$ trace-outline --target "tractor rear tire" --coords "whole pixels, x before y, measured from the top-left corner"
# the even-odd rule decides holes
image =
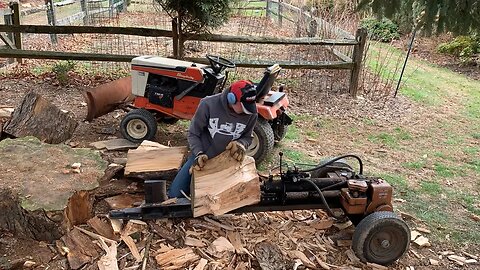
[[[352,241],[352,249],[361,261],[374,263],[382,265],[387,265],[392,263],[404,255],[408,249],[410,241],[410,231],[406,223],[402,220],[393,212],[379,211],[369,215],[362,220],[355,229]]]
[[[123,137],[128,140],[135,143],[140,143],[144,140],[151,140],[155,137],[157,130],[157,122],[154,116],[148,111],[144,109],[136,109],[129,112],[122,120],[120,124],[120,132]]]
[[[252,156],[255,160],[256,164],[258,164],[264,160],[273,150],[274,144],[274,134],[271,126],[264,118],[259,118],[256,123],[253,132],[253,138],[252,143],[247,150],[247,155]]]

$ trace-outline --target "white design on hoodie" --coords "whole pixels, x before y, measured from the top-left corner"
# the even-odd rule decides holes
[[[229,122],[225,122],[224,124],[219,124],[219,118],[210,118],[209,121],[209,125],[208,129],[212,138],[212,140],[217,133],[224,135],[231,136],[233,136],[233,140],[235,140],[241,137],[242,133],[245,129],[247,125],[240,123],[236,123],[234,128],[234,124]]]

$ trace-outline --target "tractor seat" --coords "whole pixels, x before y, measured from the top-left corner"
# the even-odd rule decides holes
[[[260,82],[256,85],[257,94],[256,98],[257,102],[268,94],[272,87],[274,82],[278,76],[281,70],[281,68],[278,64],[274,64],[273,66],[267,67],[264,73],[264,75]]]

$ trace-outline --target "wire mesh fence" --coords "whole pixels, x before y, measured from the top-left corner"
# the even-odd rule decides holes
[[[242,36],[271,37],[313,37],[338,39],[354,36],[351,32],[341,29],[338,23],[330,21],[334,16],[321,20],[319,11],[315,15],[300,4],[269,0],[267,1],[241,1],[235,7],[231,18],[227,24],[211,32],[215,33]],[[47,24],[53,20],[60,25],[129,26],[142,27],[158,29],[171,30],[172,26],[171,19],[154,0],[133,0],[128,3],[124,0],[80,0],[67,5],[55,6],[55,18],[48,17],[46,11],[26,15],[22,19],[22,24]],[[84,52],[129,55],[156,55],[166,57],[173,55],[172,39],[165,37],[148,37],[112,34],[77,34],[57,35],[57,43],[52,42],[51,34],[23,34],[23,49],[32,50],[44,50],[64,52]],[[203,57],[206,53],[220,55],[234,61],[265,62],[285,62],[301,64],[334,61],[338,60],[338,52],[351,57],[353,46],[297,45],[274,45],[199,41],[187,40],[185,44],[185,53],[187,57]],[[350,70],[301,70],[284,70],[280,80],[286,82],[295,90],[311,89],[315,91],[331,93],[348,93]],[[130,68],[128,63],[92,62],[80,62],[76,66],[91,73],[126,74]],[[262,69],[237,68],[230,78],[261,78]],[[41,66],[46,70],[57,62],[53,60],[28,60],[25,62]],[[85,16],[78,16],[79,12]]]

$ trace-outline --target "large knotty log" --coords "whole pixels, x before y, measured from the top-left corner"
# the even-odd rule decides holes
[[[106,166],[106,162],[102,160],[99,154],[89,149],[73,149],[63,144],[55,145],[42,143],[36,138],[30,137],[15,139],[7,139],[0,141],[0,214],[0,231],[9,231],[18,236],[45,241],[49,241],[57,239],[66,231],[74,225],[85,223],[92,215],[95,196],[94,192],[99,185],[98,181],[104,173]],[[70,166],[75,163],[81,164],[80,169],[74,169]]]
[[[3,128],[3,132],[15,137],[34,136],[47,143],[61,143],[72,137],[74,131],[78,124],[72,117],[70,114],[64,112],[39,95],[33,92],[29,92],[24,98],[20,105],[15,109],[10,120],[5,125]]]
[[[125,168],[125,176],[146,179],[155,179],[172,180],[181,167],[184,160],[187,149],[186,147],[168,147],[154,142],[144,141],[137,149],[129,150],[127,156],[127,162]]]
[[[207,214],[220,215],[243,206],[254,204],[260,202],[260,183],[253,158],[248,156],[241,163],[232,158],[227,151],[208,161],[202,171],[194,171],[191,184],[192,198],[192,206],[194,217],[196,217]]]

